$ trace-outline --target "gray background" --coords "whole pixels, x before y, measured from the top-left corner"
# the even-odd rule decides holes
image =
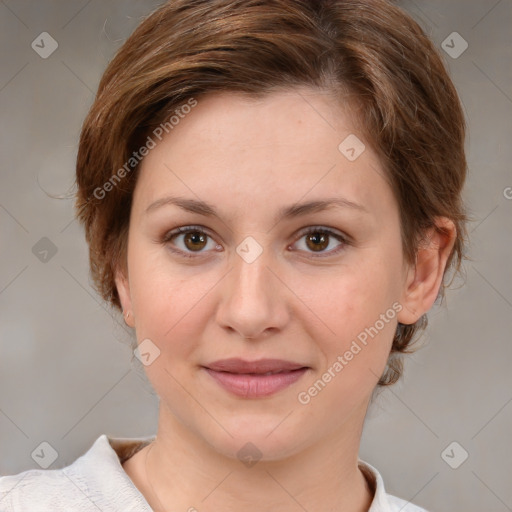
[[[158,401],[130,349],[130,332],[96,296],[89,283],[87,249],[82,230],[73,219],[73,200],[51,198],[71,191],[79,130],[104,68],[125,39],[159,1],[100,0],[0,0],[0,107],[2,115],[0,126],[0,475],[13,474],[37,466],[30,454],[45,440],[59,453],[51,468],[64,467],[86,451],[101,433],[125,438],[155,434]],[[466,284],[448,292],[446,304],[435,306],[429,315],[430,325],[421,349],[407,359],[404,379],[380,395],[367,416],[360,456],[381,470],[388,491],[434,511],[472,511],[501,512],[512,509],[512,371],[511,319],[512,315],[512,192],[511,152],[512,88],[512,0],[403,1],[402,3],[439,46],[455,30],[468,42],[468,49],[456,59],[442,51],[470,122],[467,143],[470,176],[464,195],[475,220],[471,225],[471,261],[465,262]],[[56,51],[45,60],[30,47],[33,40],[45,30],[59,43]],[[46,236],[58,250],[45,258],[36,250]],[[455,470],[445,462],[460,462],[464,449],[470,456]],[[444,451],[455,440],[459,445]]]

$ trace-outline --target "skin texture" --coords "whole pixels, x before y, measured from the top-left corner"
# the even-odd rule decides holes
[[[136,331],[138,342],[148,338],[160,349],[160,356],[144,369],[160,400],[158,432],[145,468],[146,447],[126,462],[123,467],[155,510],[254,510],[293,511],[302,508],[318,511],[341,510],[356,512],[369,510],[373,492],[356,464],[364,419],[373,389],[385,367],[397,323],[412,324],[433,306],[455,235],[453,223],[440,217],[445,236],[431,230],[414,266],[407,265],[402,255],[398,206],[380,163],[369,145],[355,161],[349,161],[337,147],[350,134],[359,135],[349,111],[320,90],[296,89],[272,93],[257,101],[232,92],[201,97],[196,107],[144,158],[134,194],[130,222],[126,272],[119,269],[116,280],[124,311],[132,312],[127,321]],[[251,360],[278,358],[298,362],[311,368],[297,383],[271,396],[255,399],[236,397],[219,386],[200,366],[231,356]],[[397,301],[402,308],[308,404],[301,404],[296,396],[310,387],[347,350],[359,333],[371,326]],[[360,203],[367,211],[339,206],[290,219],[274,219],[281,206],[334,197]],[[170,194],[211,203],[221,217],[207,217],[169,204],[146,214],[145,209],[155,201]],[[344,244],[331,235],[319,251],[302,231],[311,226],[330,228],[349,240]],[[164,242],[165,234],[179,226],[202,225],[209,235],[203,243],[186,241],[186,233]],[[235,250],[248,235],[254,238],[264,251],[249,264]],[[245,467],[236,454],[249,441],[261,451],[261,458],[253,467]],[[172,247],[194,257],[189,258],[170,251]]]

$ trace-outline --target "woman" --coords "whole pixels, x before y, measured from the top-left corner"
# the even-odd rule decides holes
[[[121,312],[136,336],[136,351],[160,400],[157,435],[142,439],[120,439],[101,435],[87,453],[66,468],[50,471],[30,471],[0,479],[0,505],[6,510],[225,511],[238,509],[284,511],[420,511],[424,509],[386,493],[380,473],[357,456],[365,415],[375,391],[400,379],[403,354],[426,323],[426,313],[443,293],[445,273],[459,270],[465,247],[465,215],[461,197],[466,171],[464,147],[465,123],[457,94],[434,46],[413,19],[385,0],[175,0],[165,4],[142,22],[107,67],[82,130],[77,160],[77,215],[85,228],[93,279],[100,295]]]

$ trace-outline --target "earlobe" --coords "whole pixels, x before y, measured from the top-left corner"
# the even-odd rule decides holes
[[[130,321],[131,316],[131,311],[124,311],[123,309],[123,316],[126,324],[130,327],[134,327],[133,322]]]
[[[403,308],[397,318],[400,323],[408,325],[413,324],[425,313],[430,310],[438,295],[448,259],[452,251],[456,237],[456,228],[452,221],[444,217],[439,217],[436,221],[437,229],[433,227],[426,232],[417,250],[416,263],[409,268],[402,293],[401,302]]]
[[[132,308],[131,297],[130,293],[129,282],[123,272],[118,269],[115,273],[115,281],[121,304],[125,321],[127,325],[133,328],[134,326],[134,318],[132,312]]]

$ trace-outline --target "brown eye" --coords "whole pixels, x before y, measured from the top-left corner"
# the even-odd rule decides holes
[[[325,249],[329,244],[329,236],[319,231],[317,231],[310,234],[306,235],[306,245],[314,251],[321,251]]]
[[[195,231],[187,233],[184,237],[184,243],[187,248],[193,251],[201,250],[206,245],[207,235],[201,232]]]
[[[315,257],[327,257],[336,254],[345,248],[349,243],[347,239],[342,235],[327,228],[319,227],[312,227],[302,233],[300,240],[305,239],[305,244],[304,242],[305,249],[299,249]],[[335,246],[330,250],[325,250],[331,245]],[[338,247],[334,242],[338,240]]]
[[[211,249],[215,249],[217,247],[212,237],[199,226],[182,226],[164,235],[162,242],[167,245],[171,251],[186,257],[192,257],[199,256],[204,253],[210,252],[206,249],[209,241],[211,244]]]

